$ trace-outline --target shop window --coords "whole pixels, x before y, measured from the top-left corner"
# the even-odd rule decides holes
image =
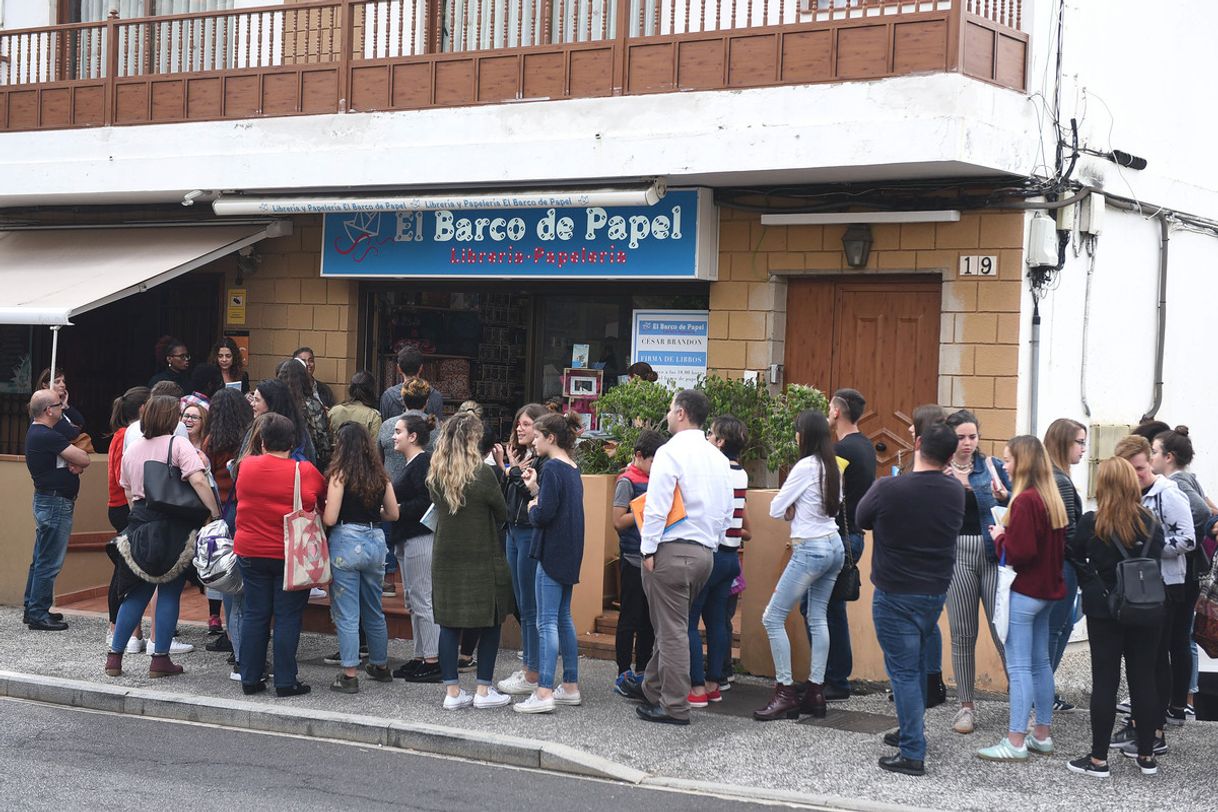
[[[487,293],[440,290],[420,291],[416,289],[382,291],[375,297],[376,371],[384,388],[401,379],[396,366],[396,353],[409,344],[417,347],[424,356],[424,376],[444,394],[444,414],[452,414],[463,400],[474,399],[483,407],[484,422],[494,437],[507,436],[516,407],[525,402],[525,371],[530,297],[514,293]]]
[[[400,380],[395,355],[402,348],[413,343],[424,355],[424,376],[445,395],[444,414],[453,414],[463,400],[472,399],[481,404],[488,432],[497,439],[507,438],[516,409],[525,403],[563,397],[562,372],[571,366],[576,346],[587,345],[587,367],[600,370],[603,389],[614,387],[630,364],[633,311],[637,309],[707,309],[706,287],[702,284],[692,293],[688,285],[661,287],[644,296],[621,293],[623,285],[521,288],[505,286],[476,289],[465,287],[378,286],[367,291],[369,325],[366,362],[384,388]]]

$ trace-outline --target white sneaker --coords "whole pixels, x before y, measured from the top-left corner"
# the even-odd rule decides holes
[[[327,595],[326,591],[319,588],[311,588],[309,595],[309,600],[315,600],[324,599]]]
[[[578,690],[567,692],[561,684],[554,691],[552,695],[553,700],[556,704],[577,706],[582,704],[582,696]]]
[[[230,680],[240,682],[242,678],[240,673],[239,666],[234,665],[231,671],[229,676]]]
[[[555,700],[554,696],[544,699],[539,698],[537,694],[533,693],[528,698],[513,705],[515,711],[523,713],[546,713],[553,712],[556,706]]]
[[[132,636],[128,641],[125,650],[125,654],[137,654],[143,652],[145,649],[145,641],[143,638],[139,638]]]
[[[499,692],[510,695],[523,695],[532,694],[538,687],[538,683],[527,680],[525,673],[522,669],[513,673],[512,675],[498,683],[498,688]]]
[[[194,651],[195,647],[191,644],[183,643],[176,637],[171,642],[168,654],[173,655],[185,654]],[[144,652],[150,656],[154,654],[154,645],[147,645]]]
[[[512,701],[510,696],[500,693],[493,687],[488,687],[486,696],[475,693],[473,700],[473,707],[476,709],[486,709],[500,707],[511,704]]]
[[[468,708],[474,703],[474,698],[463,690],[459,690],[458,696],[451,696],[446,693],[443,703],[443,709],[448,710],[456,710]]]
[[[952,728],[957,733],[965,735],[973,733],[975,729],[975,715],[973,710],[967,707],[963,706],[958,709],[953,719]]]

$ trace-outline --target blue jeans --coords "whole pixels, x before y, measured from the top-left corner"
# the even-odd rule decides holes
[[[36,534],[24,597],[24,610],[31,622],[46,622],[53,602],[55,581],[62,568],[67,549],[73,521],[74,501],[57,495],[35,493],[33,497],[33,513],[36,523]]]
[[[1065,583],[1066,594],[1064,598],[1053,602],[1049,617],[1049,651],[1051,668],[1055,672],[1064,654],[1075,624],[1075,610],[1078,593],[1077,573],[1072,565],[1068,561],[1063,564],[1063,575]]]
[[[535,594],[537,610],[538,639],[540,645],[538,686],[545,688],[557,687],[554,677],[560,652],[563,663],[562,683],[574,683],[578,681],[578,641],[571,613],[571,602],[573,586],[558,583],[547,574],[542,566],[536,566]]]
[[[498,652],[501,628],[497,626],[480,629],[463,629],[448,627],[440,627],[438,635],[438,654],[443,685],[459,685],[458,657],[464,631],[478,632],[478,641],[476,661],[476,684],[489,686],[493,684],[493,673]]]
[[[235,658],[240,654],[240,628],[243,621],[244,601],[244,591],[233,594],[226,593],[221,598],[225,616],[225,625]]]
[[[1005,648],[1010,690],[1010,714],[1009,731],[1017,733],[1026,733],[1030,711],[1035,707],[1037,725],[1050,725],[1054,700],[1053,674],[1049,659],[1049,616],[1054,602],[1030,597],[1011,590],[1009,627]]]
[[[829,634],[826,619],[826,606],[844,559],[844,549],[840,535],[834,534],[803,540],[792,539],[793,547],[791,557],[763,614],[762,622],[768,636],[774,663],[776,681],[785,685],[792,685],[790,642],[786,633],[785,622],[790,611],[806,596],[808,605],[807,625],[811,642],[811,658],[809,681],[823,684],[829,646]]]
[[[284,560],[238,556],[244,584],[245,607],[240,635],[241,647],[238,658],[241,665],[241,676],[243,684],[255,684],[263,680],[272,616],[274,620],[273,669],[276,687],[293,687],[297,681],[297,654],[303,611],[308,602],[309,590],[287,591],[283,590]]]
[[[159,585],[141,581],[126,594],[117,614],[111,648],[113,652],[123,652],[136,627],[140,625],[142,616],[154,593],[158,594],[155,616],[156,640],[150,641],[156,654],[167,654],[178,622],[181,593],[185,582],[184,574],[170,582]]]
[[[711,574],[707,582],[692,602],[689,617],[690,673],[692,686],[703,685],[709,677],[712,682],[720,683],[724,681],[723,666],[731,647],[731,636],[728,629],[727,606],[732,583],[740,573],[739,555],[736,550],[715,552]],[[709,676],[703,661],[702,642],[698,629],[699,619],[704,621],[707,638],[706,655],[710,670]]]
[[[927,674],[942,672],[942,640],[941,631],[938,625],[939,616],[936,617],[924,650],[924,668]]]
[[[852,649],[845,601],[832,600],[828,603],[826,614],[829,633],[829,651],[825,674],[825,684],[845,691],[849,689],[849,677],[853,669]],[[852,555],[856,563],[860,560],[864,550],[864,535],[850,533],[848,539]]]
[[[359,664],[360,629],[362,624],[367,640],[370,665],[386,665],[388,661],[387,646],[387,627],[382,606],[382,586],[385,576],[385,535],[379,526],[364,524],[340,524],[332,529],[329,538],[332,578],[330,593],[332,619],[337,629],[341,664],[343,668],[356,668]]]
[[[926,749],[924,722],[927,694],[926,652],[946,599],[946,594],[922,595],[889,593],[877,588],[873,597],[873,623],[879,643],[884,654],[885,666],[892,686],[894,702],[899,722],[899,747],[901,755],[909,759],[924,760]]]
[[[399,571],[400,567],[400,563],[397,559],[393,544],[388,540],[392,539],[393,522],[380,522],[380,528],[383,532],[386,543],[386,552],[384,558],[384,566],[386,579],[390,575]]]
[[[538,671],[539,649],[536,591],[536,574],[539,562],[529,556],[533,535],[533,527],[509,526],[507,530],[506,556],[511,573],[513,589],[519,615],[525,671]]]

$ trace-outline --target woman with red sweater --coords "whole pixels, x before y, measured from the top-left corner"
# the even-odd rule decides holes
[[[1049,615],[1054,603],[1065,595],[1063,568],[1067,513],[1054,479],[1048,455],[1040,440],[1028,434],[1010,439],[1002,455],[1014,487],[1003,527],[990,527],[1000,555],[1017,573],[1010,593],[1010,620],[1005,645],[1010,697],[1009,733],[998,744],[978,751],[979,758],[996,761],[1025,761],[1029,749],[1046,754],[1054,752],[1050,729],[1054,697],[1054,680],[1049,654]],[[1036,723],[1032,737],[1027,736],[1029,714],[1035,707]]]
[[[269,412],[255,420],[250,453],[241,462],[235,486],[237,498],[236,527],[234,544],[243,580],[244,606],[238,656],[243,693],[252,695],[266,689],[264,668],[272,617],[274,621],[273,668],[276,694],[280,697],[308,694],[311,687],[297,680],[297,652],[303,612],[309,597],[309,590],[289,591],[284,590],[284,515],[293,512],[296,477],[299,473],[301,508],[311,511],[320,509],[326,493],[326,479],[309,461],[296,462],[289,457],[299,440],[294,422],[285,416]]]

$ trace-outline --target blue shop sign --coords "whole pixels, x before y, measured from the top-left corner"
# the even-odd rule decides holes
[[[655,206],[397,211],[325,214],[321,275],[331,277],[413,278],[664,279],[716,279],[717,219],[709,190],[671,190]]]

